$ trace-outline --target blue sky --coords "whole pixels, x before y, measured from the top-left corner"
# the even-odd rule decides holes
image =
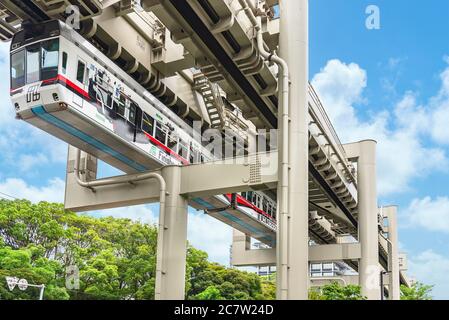
[[[409,275],[429,284],[435,284],[434,297],[449,299],[449,187],[449,43],[444,36],[449,28],[449,2],[436,0],[428,1],[414,1],[310,0],[310,80],[317,89],[343,143],[372,137],[378,141],[378,187],[380,205],[398,204],[399,208],[401,250],[409,254]],[[7,45],[0,45],[0,150],[0,192],[11,196],[33,200],[63,201],[66,145],[47,135],[14,119],[14,113],[9,98]],[[228,264],[232,232],[229,228],[202,214],[191,211],[189,226],[189,239],[194,245],[207,251],[213,260]],[[110,214],[154,222],[157,218],[156,206],[142,206],[94,213],[98,215]],[[365,26],[367,5],[377,5],[380,10],[380,30],[368,30]],[[102,175],[114,174],[114,169],[102,165]]]

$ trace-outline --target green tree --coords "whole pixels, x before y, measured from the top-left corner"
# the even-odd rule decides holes
[[[276,298],[276,287],[275,278],[271,277],[261,277],[261,288],[262,292],[261,293],[257,298],[259,300],[275,300]]]
[[[365,300],[366,298],[361,294],[361,290],[360,286],[351,285],[343,286],[337,282],[333,282],[324,286],[320,288],[314,288],[309,291],[309,299],[312,300]]]
[[[154,284],[157,230],[155,226],[134,222],[128,219],[96,218],[80,215],[64,210],[63,205],[46,203],[33,204],[24,200],[12,201],[0,200],[0,275],[20,275],[20,270],[27,273],[27,281],[35,283],[42,283],[46,284],[45,299],[61,299],[69,297],[76,299],[152,299],[154,295]],[[80,290],[67,291],[65,287],[65,269],[69,266],[77,266],[80,271]],[[2,285],[2,298],[33,298],[21,293],[8,293],[5,281]]]
[[[429,285],[424,285],[423,283],[417,282],[410,287],[404,286],[406,285],[401,285],[401,300],[432,300],[431,291],[432,293],[433,286]]]
[[[46,284],[45,299],[154,299],[157,234],[157,226],[144,224],[127,219],[97,218],[66,211],[61,204],[43,202],[36,204],[23,200],[12,201],[0,200],[0,299],[37,299],[39,289],[30,289],[23,292],[16,289],[12,292],[8,290],[4,276],[12,275],[25,278],[31,283]],[[223,266],[209,261],[207,254],[188,245],[186,277],[186,299],[225,299],[230,300],[247,299],[275,299],[275,287],[273,279],[262,279],[255,274],[227,268]],[[72,290],[65,289],[65,273],[67,267],[78,266],[80,288]]]
[[[29,283],[36,284],[46,284],[46,286],[44,298],[50,300],[65,300],[69,298],[69,295],[65,288],[60,287],[61,283],[58,279],[61,269],[61,265],[57,262],[43,257],[33,260],[34,255],[36,252],[35,248],[29,249],[22,249],[14,250],[8,247],[0,248],[0,281],[3,283],[0,286],[0,299],[24,299],[29,300],[38,298],[40,289],[31,287],[24,291],[20,291],[17,287],[11,292],[7,286],[6,277],[13,276],[20,279],[25,278]]]
[[[222,297],[219,289],[214,286],[210,286],[207,288],[202,292],[195,296],[195,299],[200,300],[223,300],[223,297]]]

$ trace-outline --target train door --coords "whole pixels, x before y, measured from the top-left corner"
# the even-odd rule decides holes
[[[78,86],[80,90],[76,90],[73,95],[73,102],[77,105],[81,107],[83,107],[84,99],[82,92],[86,92],[87,90],[86,85],[87,71],[87,67],[86,62],[82,59],[78,57],[77,62],[76,69],[75,82],[76,86]]]

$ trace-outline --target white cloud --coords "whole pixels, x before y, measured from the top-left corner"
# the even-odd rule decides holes
[[[31,155],[26,154],[20,155],[20,156],[18,160],[19,165],[22,172],[25,172],[49,162],[47,157],[43,154],[41,153],[37,153],[39,154]]]
[[[426,197],[422,199],[414,199],[409,206],[407,210],[407,216],[411,225],[415,227],[422,227],[431,231],[439,231],[449,233],[449,197],[440,197],[433,199],[430,197]]]
[[[432,295],[434,299],[449,299],[449,259],[431,250],[428,250],[421,253],[412,259],[409,259],[408,264],[409,267],[408,274],[414,277],[419,281],[427,285],[434,285]]]
[[[366,139],[375,139],[378,143],[378,190],[380,195],[387,195],[407,191],[410,187],[410,183],[414,178],[422,176],[431,171],[444,170],[448,162],[443,149],[426,147],[423,142],[423,135],[427,133],[429,121],[428,112],[425,107],[417,105],[416,99],[413,93],[407,92],[401,100],[394,106],[394,112],[389,112],[382,110],[370,115],[368,119],[362,118],[356,105],[364,106],[368,103],[363,96],[363,92],[367,85],[367,73],[355,63],[346,64],[338,60],[332,60],[313,78],[312,83],[319,95],[337,131],[343,142],[351,142]]]
[[[138,221],[142,223],[153,224],[157,224],[158,220],[158,214],[156,214],[154,206],[144,205],[137,206],[127,207],[96,211],[89,214],[96,217],[109,217],[109,216],[117,218],[125,218],[130,219],[134,221]]]
[[[8,79],[7,81],[0,81],[0,98],[1,96],[0,103],[0,128],[12,119],[14,119],[14,110],[11,106],[9,101],[9,91],[10,87]],[[4,43],[0,43],[0,74],[4,77],[8,75],[9,80],[9,62],[8,58],[9,54],[9,48],[8,44]]]
[[[40,187],[33,186],[28,184],[22,179],[11,178],[6,180],[7,181],[0,182],[0,192],[19,199],[26,199],[32,202],[37,203],[41,201],[56,202],[63,202],[64,198],[65,186],[65,182],[58,178],[55,178],[48,181],[47,184]]]
[[[15,113],[9,97],[9,81],[0,81],[0,146],[3,160],[7,165],[16,166],[22,171],[32,168],[32,162],[42,163],[43,157],[47,157],[47,164],[56,163],[62,163],[66,161],[67,151],[67,145],[46,133],[29,125],[22,121],[15,119]],[[0,74],[9,78],[9,44],[0,43]],[[26,167],[20,167],[23,163]]]
[[[441,73],[440,77],[442,84],[439,94],[432,100],[430,106],[433,111],[431,116],[432,124],[430,128],[433,137],[438,143],[449,145],[449,128],[448,124],[449,114],[449,67]],[[449,57],[445,57],[445,61],[449,64]]]

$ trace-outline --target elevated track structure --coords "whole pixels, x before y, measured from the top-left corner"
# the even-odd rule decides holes
[[[232,132],[241,139],[245,153],[242,161],[229,163],[222,159],[209,159],[208,163],[162,163],[127,141],[89,120],[70,105],[44,101],[22,102],[12,89],[11,95],[20,118],[71,144],[67,170],[66,208],[82,211],[161,201],[160,192],[152,180],[141,178],[148,170],[167,182],[167,196],[161,213],[157,297],[163,299],[183,299],[184,285],[187,205],[203,211],[236,229],[233,246],[233,266],[277,265],[278,299],[306,299],[309,282],[309,261],[344,261],[358,273],[363,294],[370,299],[380,299],[383,289],[390,299],[399,299],[399,283],[408,284],[407,276],[398,267],[395,209],[388,209],[386,214],[378,209],[376,190],[376,142],[368,140],[345,145],[341,143],[318,95],[308,81],[308,0],[140,0],[0,0],[0,40],[10,41],[23,30],[47,21],[80,22],[79,38],[73,41],[79,49],[98,53],[90,56],[97,62],[110,60],[109,73],[132,89],[130,95],[142,97],[180,128],[191,128],[197,122],[202,132],[211,129]],[[278,205],[263,209],[273,211],[270,222],[238,208],[245,202],[251,202],[248,192],[263,192]],[[280,144],[262,155],[248,147],[260,129],[278,129]],[[96,180],[98,158],[124,171],[126,175],[116,178]],[[250,250],[249,238],[255,238],[273,249]],[[289,85],[282,84],[282,74],[288,64]],[[268,159],[273,170],[264,172],[260,161]],[[389,273],[385,288],[380,288],[380,277]],[[239,199],[215,197],[215,196],[240,193]],[[384,219],[392,221],[386,229]]]

